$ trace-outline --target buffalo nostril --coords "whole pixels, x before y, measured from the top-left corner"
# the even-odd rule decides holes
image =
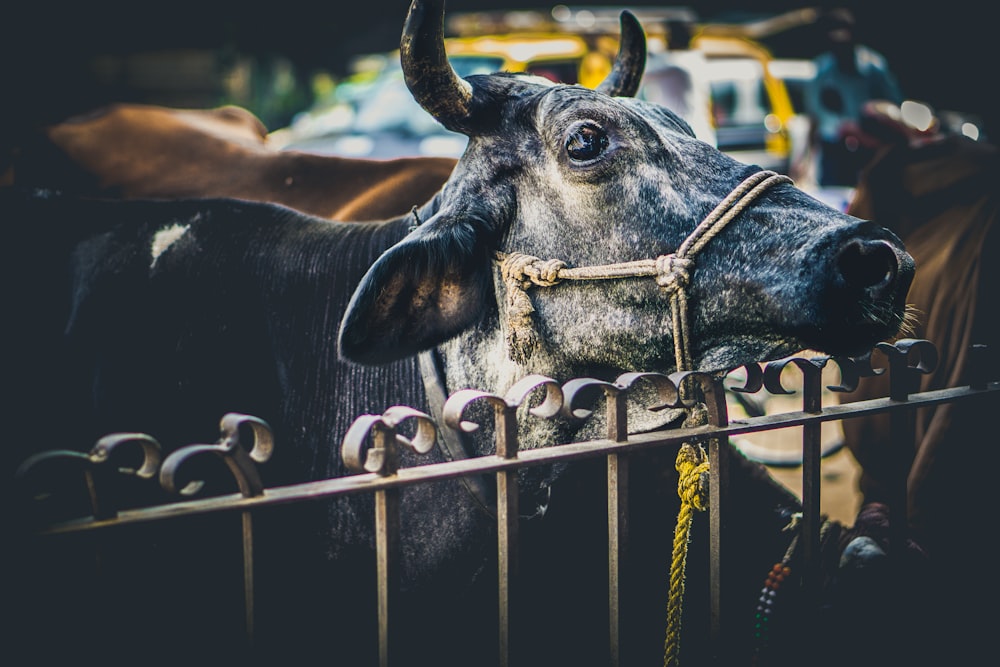
[[[842,249],[837,260],[837,269],[849,287],[858,288],[876,288],[888,286],[895,280],[899,267],[896,254],[886,241],[869,241],[853,240]]]

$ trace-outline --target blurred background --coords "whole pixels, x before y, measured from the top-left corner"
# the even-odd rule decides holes
[[[5,120],[48,119],[114,100],[190,105],[233,101],[250,107],[272,130],[288,124],[294,115],[323,95],[324,75],[336,80],[350,74],[351,63],[358,55],[384,53],[398,47],[400,31],[408,6],[408,0],[367,0],[360,2],[285,0],[274,4],[180,0],[168,2],[101,0],[72,3],[43,1],[11,3],[4,9],[2,91]],[[959,109],[981,115],[988,132],[995,128],[998,120],[988,76],[995,57],[987,50],[996,30],[983,4],[965,0],[923,3],[847,0],[836,5],[847,7],[855,14],[859,39],[884,54],[896,74],[907,97],[922,100],[939,109]],[[687,4],[703,22],[745,21],[813,5],[800,2],[701,0]],[[792,30],[762,39],[776,57],[811,58],[820,42],[807,30]],[[529,9],[550,10],[554,4],[529,0],[451,0],[445,8],[449,16],[470,11]],[[636,0],[621,5],[630,8],[663,7],[664,3]],[[607,7],[610,3],[581,1],[570,7]]]
[[[69,5],[42,0],[6,8],[0,65],[0,155],[13,154],[24,134],[116,101],[184,108],[208,108],[235,103],[262,119],[273,147],[356,157],[389,158],[404,155],[461,155],[466,138],[445,131],[412,102],[398,67],[398,44],[409,0],[371,0],[355,3],[290,0],[269,5],[208,0],[149,3],[97,0]],[[704,122],[688,117],[698,135],[744,161],[787,173],[807,187],[814,178],[816,157],[803,95],[815,73],[815,57],[828,47],[827,28],[818,17],[831,8],[844,9],[853,19],[855,39],[883,56],[915,118],[926,115],[944,128],[985,140],[998,132],[1000,112],[987,76],[993,59],[985,52],[995,27],[971,0],[914,4],[853,0],[826,5],[789,1],[702,0],[677,5],[637,0],[619,5],[583,0],[565,5],[529,0],[450,0],[446,7],[447,51],[461,76],[502,69],[528,71],[560,81],[593,86],[604,76],[617,48],[618,16],[623,7],[635,11],[648,34],[651,59],[640,96],[660,101],[671,82],[653,82],[653,55],[682,47],[706,61],[696,75],[705,91]],[[668,33],[676,20],[688,24],[690,43],[679,45]],[[833,189],[830,202],[842,206],[844,197]]]

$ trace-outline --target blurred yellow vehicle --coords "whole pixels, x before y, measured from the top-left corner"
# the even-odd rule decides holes
[[[746,38],[712,35],[703,30],[692,39],[692,46],[703,53],[707,61],[706,71],[711,88],[711,112],[716,131],[718,147],[740,160],[788,174],[793,147],[792,142],[793,125],[797,114],[785,83],[771,71],[772,58],[770,52],[760,44]]]
[[[561,83],[582,85],[592,88],[596,87],[610,71],[611,65],[617,46],[609,54],[596,50],[583,36],[565,33],[531,32],[449,38],[445,40],[447,53],[458,69],[466,69],[460,61],[474,59],[483,66],[483,70],[521,72],[541,76]]]
[[[712,140],[722,150],[743,161],[787,174],[792,152],[790,130],[795,114],[785,83],[770,72],[771,54],[759,43],[747,37],[712,33],[713,27],[696,23],[690,10],[670,7],[635,9],[646,30],[650,55],[666,48],[664,26],[667,20],[688,20],[696,27],[691,46],[704,55],[711,92],[708,112],[716,133]],[[564,15],[529,12],[476,13],[455,17],[449,27],[452,36],[445,38],[445,49],[459,76],[502,71],[530,73],[563,83],[595,88],[608,74],[618,48],[618,8],[590,9],[577,11],[568,9]],[[367,74],[341,83],[342,100],[350,104],[350,118],[338,118],[339,127],[316,133],[303,126],[303,131],[290,131],[288,147],[362,157],[388,158],[403,155],[460,155],[465,146],[465,136],[445,131],[411,99],[403,81],[397,52],[367,57]],[[307,118],[313,127],[323,127],[323,123]],[[577,19],[586,14],[586,27]]]

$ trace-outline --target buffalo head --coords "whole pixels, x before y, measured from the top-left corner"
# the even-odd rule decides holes
[[[685,325],[691,368],[717,371],[810,349],[833,354],[859,353],[896,334],[904,320],[906,294],[915,266],[896,236],[882,228],[831,208],[794,186],[787,178],[735,160],[694,137],[688,125],[665,107],[633,99],[645,59],[645,35],[632,13],[622,12],[620,54],[608,79],[596,90],[505,73],[459,78],[445,57],[442,1],[413,0],[401,44],[402,64],[412,95],[442,124],[469,136],[468,147],[424,223],[372,265],[350,302],[339,336],[342,356],[361,363],[379,365],[444,343],[450,381],[466,386],[501,387],[531,371],[561,378],[598,374],[607,378],[626,370],[674,371],[676,330]],[[585,280],[564,280],[572,271],[599,274],[620,265],[674,267]],[[670,307],[680,282],[686,309],[680,326]],[[531,257],[527,274],[500,260]],[[744,193],[723,214],[716,207],[735,191]],[[701,223],[713,218],[727,218],[707,232]],[[512,349],[516,340],[530,340],[530,346]]]

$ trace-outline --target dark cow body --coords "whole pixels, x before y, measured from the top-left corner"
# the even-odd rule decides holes
[[[415,354],[431,348],[440,358],[447,393],[470,387],[500,394],[524,375],[612,380],[627,370],[670,372],[676,368],[668,296],[652,277],[561,284],[529,291],[536,345],[514,355],[507,343],[511,307],[494,253],[525,252],[578,267],[647,259],[672,253],[721,200],[757,171],[703,143],[670,111],[631,98],[641,76],[642,34],[630,13],[623,14],[623,55],[606,83],[597,91],[503,74],[454,79],[440,49],[443,2],[413,3],[403,41],[404,67],[415,95],[447,125],[470,134],[470,146],[441,192],[413,217],[366,223],[335,223],[278,205],[235,200],[91,201],[11,190],[0,193],[0,215],[14,223],[3,251],[5,300],[12,315],[10,375],[21,390],[9,408],[10,442],[29,451],[56,445],[85,450],[107,432],[137,431],[154,435],[167,449],[216,439],[220,415],[233,410],[263,418],[274,428],[275,455],[260,468],[266,486],[345,475],[338,447],[353,419],[400,404],[429,411]],[[80,596],[49,607],[27,588],[19,639],[61,659],[82,645],[108,662],[127,663],[137,653],[164,657],[294,664],[321,660],[349,665],[374,664],[375,632],[372,499],[346,496],[291,516],[276,509],[255,515],[261,576],[257,644],[247,653],[239,638],[239,614],[216,605],[216,590],[237,575],[212,561],[226,524],[210,521],[193,544],[180,530],[155,533],[115,566],[153,588],[160,612],[132,615],[145,587],[96,592],[69,576]],[[913,266],[898,240],[884,229],[830,208],[783,181],[761,193],[698,253],[687,289],[693,368],[715,371],[808,349],[856,354],[898,331]],[[607,658],[604,463],[578,463],[522,473],[521,583],[514,632],[516,665],[603,664]],[[495,524],[458,481],[402,492],[402,593],[395,622],[403,634],[392,656],[402,664],[487,665],[496,661]],[[674,451],[637,455],[631,474],[630,561],[625,580],[624,665],[661,662],[671,546],[678,505]],[[740,554],[729,587],[727,617],[745,623],[724,651],[748,660],[752,650],[752,616],[763,577],[789,546],[785,527],[799,503],[760,467],[739,459],[733,477],[730,547]],[[708,634],[706,521],[699,521],[690,551],[681,664],[706,664],[715,651]],[[876,628],[851,626],[846,612],[884,598],[876,581],[869,589],[831,588],[829,619],[869,649],[855,664],[883,657]],[[604,436],[604,423],[522,420],[519,439],[523,448]],[[809,650],[811,664],[839,664],[844,652],[810,648],[814,635],[788,632],[775,664]],[[628,417],[635,431],[675,426],[681,415],[633,409]],[[471,435],[470,455],[492,454],[490,427]],[[193,580],[169,575],[172,560],[201,563]],[[824,544],[834,564],[846,538],[838,526]],[[74,640],[57,646],[42,641],[53,626]],[[444,460],[437,449],[419,460],[408,454],[402,465]],[[29,558],[19,564],[32,571],[44,561]],[[126,628],[106,643],[106,627]],[[891,598],[906,610],[909,596]]]
[[[44,187],[82,195],[124,198],[230,197],[278,203],[321,217],[349,221],[385,219],[402,214],[430,199],[449,177],[456,161],[446,157],[424,157],[372,160],[277,150],[268,144],[266,127],[248,110],[230,105],[213,109],[178,109],[152,105],[117,104],[43,128],[30,136],[13,157],[12,182],[25,187]]]

